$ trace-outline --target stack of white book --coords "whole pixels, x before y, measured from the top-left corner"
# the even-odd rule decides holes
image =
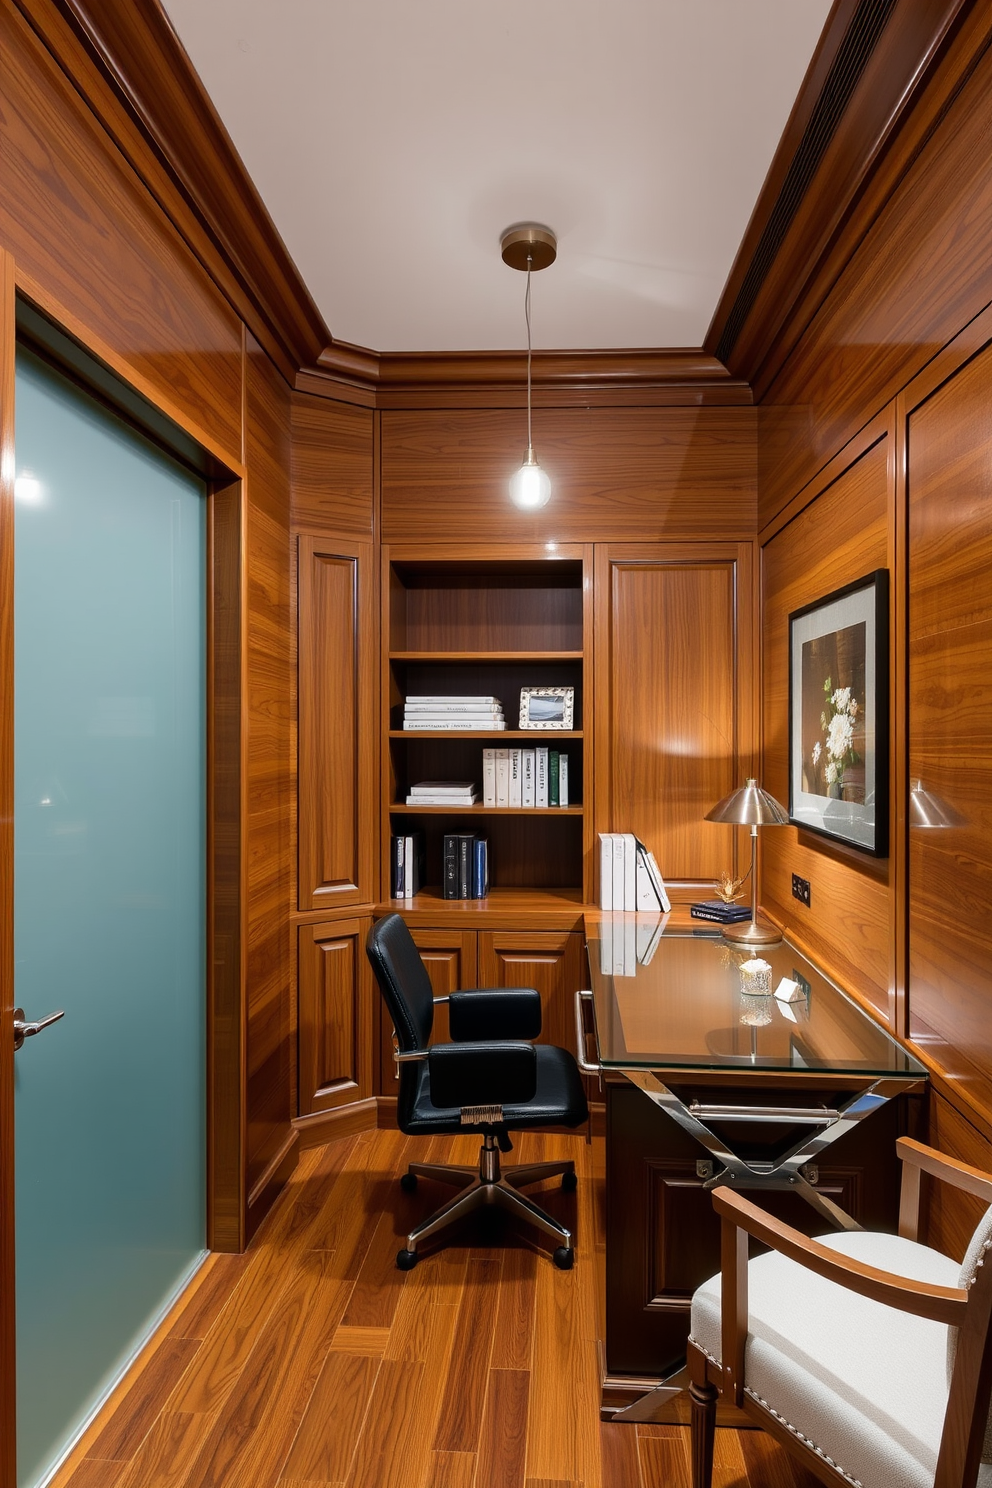
[[[418,695],[409,696],[405,699],[403,726],[404,730],[461,730],[502,731],[506,726],[501,702],[497,697],[483,696]]]
[[[605,910],[629,912],[637,911],[670,912],[671,906],[666,888],[653,855],[632,833],[601,833],[600,907]]]
[[[478,799],[475,786],[469,781],[422,781],[412,786],[406,798],[406,804],[414,806],[444,806],[456,810],[474,805]]]

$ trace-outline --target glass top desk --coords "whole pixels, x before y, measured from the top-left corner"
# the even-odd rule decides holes
[[[739,965],[754,955],[707,930],[695,932],[686,907],[677,905],[669,917],[585,915],[591,989],[577,994],[576,1012],[582,1068],[601,1075],[606,1097],[606,1280],[604,1417],[653,1420],[657,1404],[677,1392],[664,1382],[684,1355],[692,1291],[720,1268],[720,1229],[708,1190],[721,1186],[768,1191],[759,1201],[783,1219],[815,1234],[835,1227],[895,1229],[899,1209],[895,1137],[915,1130],[923,1105],[914,1097],[925,1090],[926,1070],[786,939],[757,953],[770,964],[773,991],[784,977],[799,984],[800,1000],[790,1003],[743,993]],[[583,1004],[592,1001],[598,1062],[587,1060]]]

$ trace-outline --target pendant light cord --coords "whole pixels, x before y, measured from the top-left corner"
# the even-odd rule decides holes
[[[525,316],[527,332],[527,405],[528,427],[528,451],[532,451],[531,402],[531,276],[532,257],[528,254],[527,261],[527,276],[525,296]]]

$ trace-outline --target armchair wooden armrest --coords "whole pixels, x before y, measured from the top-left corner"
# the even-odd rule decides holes
[[[982,1171],[943,1154],[913,1139],[904,1137],[897,1140],[896,1150],[903,1163],[898,1232],[901,1236],[913,1240],[918,1240],[921,1179],[921,1174],[925,1173],[983,1200],[987,1205],[992,1204],[992,1178]]]
[[[720,1187],[713,1192],[713,1203],[722,1221],[722,1290],[721,1315],[724,1388],[732,1391],[735,1403],[740,1404],[744,1380],[744,1352],[748,1331],[747,1269],[749,1235],[822,1277],[866,1297],[905,1312],[960,1328],[964,1322],[969,1293],[964,1289],[943,1287],[912,1280],[871,1266],[837,1252],[773,1217],[734,1190]]]

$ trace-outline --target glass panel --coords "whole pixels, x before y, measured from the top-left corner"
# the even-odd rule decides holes
[[[600,1061],[607,1067],[717,1069],[736,1067],[869,1074],[924,1074],[923,1068],[875,1022],[786,940],[756,951],[742,950],[712,932],[667,929],[660,918],[619,916],[588,924],[590,966]],[[773,992],[784,978],[798,983],[799,1000],[787,1004],[772,995],[756,996],[744,989],[740,966],[756,955],[770,966]]]
[[[25,1043],[16,1056],[16,1196],[19,1484],[26,1488],[44,1476],[203,1250],[205,1227],[205,505],[203,484],[30,354],[18,356],[16,395],[15,760],[15,998],[30,1020],[64,1008],[65,1019]]]

